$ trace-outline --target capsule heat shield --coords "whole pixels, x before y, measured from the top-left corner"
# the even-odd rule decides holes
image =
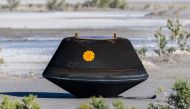
[[[115,97],[130,88],[144,81],[148,78],[148,75],[133,47],[129,40],[124,38],[102,39],[89,39],[81,38],[69,37],[64,39],[63,39],[57,50],[48,65],[43,74],[44,77],[77,97],[87,97],[96,96],[111,97]]]

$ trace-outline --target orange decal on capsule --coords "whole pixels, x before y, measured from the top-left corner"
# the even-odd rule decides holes
[[[95,54],[92,50],[88,50],[84,52],[83,55],[83,59],[88,62],[94,60],[95,56]]]

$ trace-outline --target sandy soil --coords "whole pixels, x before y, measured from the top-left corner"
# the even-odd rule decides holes
[[[148,72],[149,72],[150,77],[158,79],[185,79],[189,80],[190,78],[189,68],[190,60],[190,55],[175,55],[174,57],[170,59],[172,61],[168,62],[159,62],[159,57],[156,57],[148,59],[151,64],[145,64],[145,68],[146,67]],[[154,65],[151,65],[152,64]]]
[[[190,69],[189,64],[190,66],[190,55],[182,55],[178,56],[174,56],[173,61],[171,62],[159,62],[159,59],[156,57],[151,57],[147,59],[143,62],[150,77],[148,80],[125,92],[120,95],[127,98],[122,98],[127,106],[135,106],[140,109],[146,109],[147,105],[151,102],[157,102],[164,101],[165,97],[159,96],[155,99],[136,99],[134,98],[130,99],[130,97],[142,97],[151,96],[155,94],[155,90],[159,87],[164,87],[169,93],[172,85],[176,79],[183,79],[190,80],[190,75],[189,73]],[[82,103],[91,101],[87,99],[80,98],[82,99],[75,98],[67,92],[53,84],[48,81],[40,76],[36,77],[35,75],[31,75],[31,77],[25,77],[19,76],[15,77],[8,75],[1,74],[0,83],[0,99],[6,94],[12,98],[16,98],[20,99],[24,96],[29,94],[33,94],[38,96],[37,100],[41,103],[42,109],[51,109],[56,107],[56,109],[63,109],[63,107],[66,109],[74,109]],[[140,31],[121,28],[117,29],[72,29],[44,29],[40,30],[34,29],[0,29],[1,36],[12,38],[35,37],[41,36],[50,37],[54,36],[57,37],[63,37],[72,35],[75,31],[85,35],[95,35],[99,34],[102,35],[109,34],[115,31],[121,34],[118,35],[124,35],[126,34],[130,36],[136,36],[140,37],[142,33],[144,37],[149,37],[154,33],[146,30],[142,30]],[[119,98],[106,98],[111,108],[112,109],[111,104],[114,100]]]
[[[89,35],[93,36],[100,35],[113,35],[111,34],[116,33],[119,35],[117,36],[128,37],[137,37],[135,36],[142,37],[154,37],[152,36],[157,28],[149,30],[147,29],[138,30],[129,28],[116,28],[94,29],[12,29],[8,28],[6,29],[0,29],[0,39],[1,37],[15,39],[21,38],[32,37],[66,37],[73,36],[75,32],[76,33],[79,33],[79,35]],[[142,34],[143,32],[143,36]]]
[[[41,78],[37,78],[19,79],[20,78],[15,79],[11,79],[1,80],[0,83],[1,86],[0,91],[0,97],[1,99],[4,94],[13,98],[22,99],[20,98],[29,94],[33,94],[38,96],[38,100],[42,107],[42,109],[53,109],[51,108],[59,109],[63,109],[63,107],[66,109],[76,109],[77,106],[82,103],[89,102],[90,100],[91,99],[81,98],[75,98],[67,92],[63,90],[51,83],[46,80]],[[173,79],[167,79],[163,80],[157,79],[150,79],[145,82],[121,94],[121,96],[128,97],[138,97],[151,96],[155,94],[155,89],[160,86],[165,86],[169,90],[170,86],[174,81]],[[122,98],[127,106],[135,106],[140,109],[145,109],[150,102],[154,102],[161,101],[158,99],[151,100],[149,99]],[[120,99],[118,98],[106,98],[106,100],[109,104],[111,107],[111,103],[116,99]]]

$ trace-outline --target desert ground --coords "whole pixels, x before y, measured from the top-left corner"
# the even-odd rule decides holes
[[[77,98],[42,77],[41,75],[52,57],[60,42],[63,38],[72,36],[77,33],[82,36],[98,36],[96,35],[105,36],[115,33],[120,37],[128,38],[136,49],[144,46],[149,49],[148,56],[144,59],[142,61],[149,75],[149,79],[121,94],[122,97],[114,98],[106,98],[106,100],[109,104],[111,109],[112,109],[111,103],[116,99],[123,99],[127,107],[128,106],[134,106],[140,109],[146,109],[146,108],[150,102],[158,103],[163,102],[168,98],[163,95],[159,95],[154,99],[143,99],[144,97],[156,95],[156,89],[160,87],[164,87],[167,93],[171,92],[172,85],[176,80],[181,79],[190,80],[190,53],[177,51],[169,57],[162,57],[170,61],[160,61],[160,57],[153,54],[151,50],[155,47],[155,42],[154,33],[159,27],[163,27],[163,32],[168,35],[167,38],[169,38],[169,32],[166,26],[167,19],[176,17],[177,13],[181,16],[181,21],[184,26],[189,31],[190,23],[189,8],[190,4],[188,0],[171,2],[171,0],[167,0],[165,4],[163,0],[160,5],[157,0],[153,1],[156,3],[150,3],[150,0],[132,2],[132,0],[128,0],[131,4],[130,10],[116,10],[92,11],[62,12],[0,12],[0,47],[1,49],[0,56],[4,59],[5,63],[0,65],[0,98],[2,98],[5,94],[14,99],[20,99],[29,94],[33,94],[38,96],[37,100],[38,100],[42,107],[42,109],[75,109],[82,103],[90,101],[90,98]],[[148,9],[143,7],[148,4]],[[190,44],[189,39],[187,44]],[[169,4],[170,8],[166,5]]]
[[[155,103],[164,102],[166,99],[166,97],[162,95],[157,95],[157,99],[143,99],[143,97],[152,96],[156,94],[156,89],[160,87],[164,87],[167,93],[171,92],[171,87],[175,80],[180,79],[184,79],[189,80],[190,78],[189,69],[190,71],[189,63],[190,65],[190,55],[186,53],[182,54],[179,53],[174,55],[171,62],[159,62],[159,57],[148,57],[143,63],[149,75],[150,76],[148,80],[132,88],[121,94],[122,98],[106,98],[106,99],[112,109],[111,104],[115,99],[123,99],[127,106],[134,106],[140,109],[145,109],[149,103]],[[76,109],[80,104],[85,102],[89,102],[91,100],[88,98],[76,98],[67,92],[45,79],[41,75],[48,62],[45,62],[41,70],[39,70],[39,73],[32,74],[26,73],[22,74],[10,73],[12,74],[6,73],[2,73],[0,83],[1,88],[0,89],[1,99],[5,95],[7,95],[14,99],[18,98],[19,99],[29,94],[33,94],[38,96],[38,100],[42,107],[42,109],[51,109],[56,107],[56,109],[62,109],[63,107],[66,109]],[[43,36],[64,34],[62,37],[66,36],[68,34],[73,34],[73,32],[77,31],[81,33],[85,30],[78,29],[74,30],[43,30],[40,32],[37,30],[19,30],[21,29],[12,30],[12,32],[7,32],[7,30],[0,29],[1,33],[5,36],[10,37],[14,34],[16,36],[18,35],[19,37],[31,35],[37,34]],[[96,30],[87,30],[86,34],[94,34],[98,33],[103,35],[109,33],[113,31],[112,29]],[[125,30],[119,29],[119,34],[125,34]],[[37,66],[41,64],[40,62],[37,62]],[[33,67],[30,67],[30,70],[33,70]],[[24,62],[20,65],[24,66]],[[29,65],[33,65],[30,63],[29,61]],[[17,66],[15,63],[15,69]],[[137,32],[133,34],[138,34]]]

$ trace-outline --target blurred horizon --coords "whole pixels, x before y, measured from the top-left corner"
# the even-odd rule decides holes
[[[148,3],[159,2],[157,3],[162,2],[170,2],[168,3],[177,2],[190,2],[189,0],[125,0],[128,2],[150,2]],[[28,4],[32,3],[35,4],[43,4],[47,2],[49,0],[19,0],[21,4]],[[68,3],[82,3],[86,1],[91,1],[89,0],[64,0]],[[7,0],[0,0],[0,4],[7,4]]]

